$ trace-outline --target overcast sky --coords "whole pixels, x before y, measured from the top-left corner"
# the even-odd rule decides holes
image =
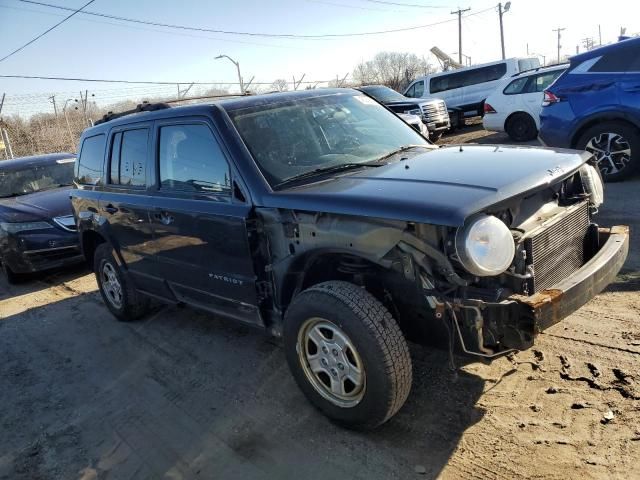
[[[463,22],[463,53],[476,63],[500,59],[500,44],[497,3],[491,0],[471,0],[464,2],[445,0],[388,0],[392,3],[432,6],[436,8],[405,7],[368,0],[261,0],[226,1],[183,0],[179,2],[164,0],[96,0],[86,10],[137,19],[215,29],[267,33],[308,35],[352,33],[394,29],[446,22],[438,25],[400,33],[332,39],[296,39],[255,37],[184,31],[134,24],[79,14],[28,47],[0,64],[0,74],[8,74],[167,81],[236,82],[235,68],[229,61],[212,59],[222,52],[239,61],[246,81],[255,75],[257,81],[270,82],[277,78],[291,79],[305,73],[305,80],[325,80],[350,73],[355,65],[383,50],[412,52],[438,65],[428,50],[436,45],[451,55],[458,51],[457,20],[450,12],[459,8],[471,8]],[[527,52],[546,55],[548,61],[556,55],[556,34],[551,30],[562,26],[562,53],[574,53],[582,38],[593,37],[598,41],[598,23],[601,27],[603,43],[615,41],[622,26],[630,33],[640,32],[640,2],[628,0],[590,1],[514,0],[504,17],[506,56],[525,56]],[[160,92],[172,87],[154,87],[50,81],[0,79],[0,91],[7,94],[6,114],[18,110],[28,114],[42,107],[42,96],[27,96],[34,93],[58,93],[60,101],[86,87],[104,102],[117,100],[137,92]],[[0,58],[55,24],[70,13],[14,0],[0,0]],[[41,0],[47,3],[73,8],[81,7],[88,0]]]

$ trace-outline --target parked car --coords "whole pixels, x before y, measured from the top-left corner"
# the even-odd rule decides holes
[[[25,274],[63,266],[83,261],[69,196],[74,174],[75,155],[68,153],[62,153],[18,158],[12,160],[0,161],[0,258],[3,274],[11,284],[23,279]]]
[[[459,118],[455,120],[456,125],[464,124],[464,116],[482,116],[484,111],[483,105],[486,98],[494,91],[501,79],[511,76],[521,71],[530,70],[540,66],[539,60],[535,58],[511,58],[503,60],[436,73],[419,78],[408,86],[404,93],[405,96],[413,98],[434,97],[444,100],[449,108],[457,108],[460,114]]]
[[[541,116],[540,138],[546,145],[586,150],[594,154],[605,181],[616,181],[625,179],[640,167],[640,38],[632,38],[582,53],[571,58],[569,67],[544,93],[544,101]]]
[[[418,115],[401,113],[395,113],[400,118],[406,123],[413,128],[427,139],[429,138],[429,132],[426,126]]]
[[[101,296],[109,310],[120,320],[135,320],[147,311],[149,297],[193,306],[282,335],[286,359],[298,385],[316,407],[335,421],[355,428],[372,428],[388,420],[401,408],[411,389],[412,369],[406,337],[422,343],[436,330],[448,331],[466,352],[488,359],[516,349],[530,348],[537,334],[583,305],[615,278],[628,252],[628,227],[598,228],[591,218],[602,201],[602,182],[588,152],[501,146],[435,147],[371,97],[350,89],[322,89],[253,96],[173,108],[158,103],[107,117],[83,133],[72,200],[84,254],[93,263]]]
[[[429,138],[434,142],[438,140],[444,132],[450,128],[450,122],[447,107],[444,101],[435,98],[427,99],[411,99],[400,94],[391,88],[381,85],[370,85],[357,88],[397,113],[406,113],[420,116],[426,125],[429,132]]]
[[[540,124],[540,113],[542,109],[543,91],[566,69],[567,65],[540,68],[517,74],[502,81],[496,90],[485,100],[484,109],[483,125],[485,129],[500,132],[505,131],[515,141],[519,142],[532,140],[537,137]]]

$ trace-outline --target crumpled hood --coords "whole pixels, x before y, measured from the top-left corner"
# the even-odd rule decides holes
[[[264,206],[391,219],[460,227],[469,216],[508,199],[544,188],[568,177],[591,157],[589,153],[570,150],[534,147],[463,145],[444,147],[418,154],[406,160],[375,168],[364,168],[353,173],[341,174],[326,180],[269,194],[263,200]]]
[[[62,187],[12,198],[0,200],[0,220],[10,222],[21,222],[45,219],[72,214],[70,198],[70,187]]]

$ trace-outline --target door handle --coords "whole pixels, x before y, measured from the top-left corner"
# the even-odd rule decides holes
[[[164,212],[154,213],[154,218],[159,221],[164,225],[168,225],[174,222],[174,217],[167,212],[162,211]]]
[[[108,206],[103,207],[103,211],[110,214],[114,214],[119,210],[111,204],[107,205]]]

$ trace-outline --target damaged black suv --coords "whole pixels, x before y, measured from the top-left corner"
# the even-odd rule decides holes
[[[536,334],[574,312],[614,279],[628,253],[628,227],[600,227],[591,219],[603,201],[603,183],[590,154],[578,151],[499,146],[434,146],[377,102],[359,92],[342,88],[243,97],[173,108],[165,104],[141,105],[134,113],[109,115],[82,134],[72,202],[84,254],[93,265],[105,305],[121,320],[134,320],[145,313],[150,298],[193,306],[263,328],[283,338],[286,357],[296,382],[315,406],[335,421],[355,428],[372,428],[388,420],[402,407],[412,386],[412,368],[407,341],[428,342],[445,326],[465,352],[486,358],[532,346]]]

